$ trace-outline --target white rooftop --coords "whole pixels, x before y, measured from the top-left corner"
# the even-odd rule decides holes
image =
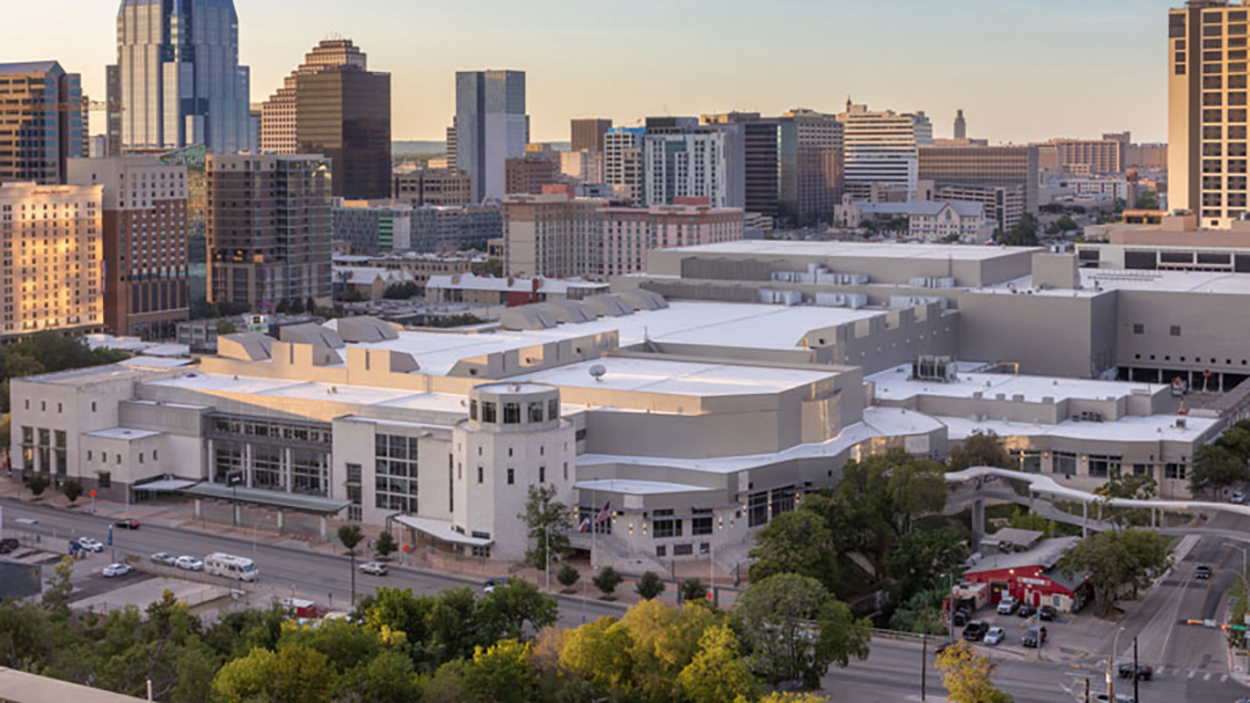
[[[1033,289],[1033,276],[1025,276],[1002,284],[974,289],[979,293],[1039,295],[1065,297],[1088,297],[1114,290],[1125,290],[1244,295],[1250,294],[1250,275],[1243,273],[1233,273],[1213,271],[1176,271],[1097,269],[1088,268],[1079,270],[1081,289],[1052,288],[1048,289]]]
[[[715,363],[701,363],[615,357],[605,357],[514,377],[510,380],[568,386],[666,394],[703,396],[772,393],[821,381],[836,373],[835,368],[824,371]],[[603,366],[607,372],[596,381],[588,372],[595,365]]]
[[[959,371],[954,382],[911,380],[911,364],[905,364],[867,376],[865,380],[875,383],[875,397],[882,400],[899,401],[922,395],[969,398],[979,391],[985,398],[992,399],[1002,393],[1009,399],[1016,395],[1023,395],[1026,402],[1041,402],[1043,398],[1050,397],[1058,402],[1068,398],[1105,400],[1110,397],[1121,398],[1140,391],[1152,394],[1165,390],[1166,386],[1154,384],[1024,375],[980,373]]]
[[[160,432],[148,430],[130,428],[116,427],[90,432],[86,434],[89,436],[107,439],[134,440],[147,438],[160,435]]]
[[[417,392],[406,390],[343,384],[332,384],[284,379],[190,372],[173,377],[153,380],[148,385],[181,389],[209,394],[260,395],[282,398],[313,400],[369,406],[390,407],[460,413],[468,413],[463,404],[463,396],[452,394]]]
[[[591,288],[607,292],[610,284],[591,281],[581,278],[537,278],[481,276],[470,273],[454,274],[430,276],[426,284],[427,288],[521,292],[527,293],[534,292],[552,294],[566,294],[570,288]],[[536,280],[539,287],[534,288]]]
[[[1011,254],[1041,252],[1041,248],[921,243],[817,241],[751,240],[739,240],[667,249],[684,253],[739,254],[752,254],[786,256],[817,256],[833,258],[846,257],[983,261]]]
[[[1066,420],[1057,424],[1040,424],[1024,422],[993,420],[976,421],[968,418],[939,416],[933,418],[947,426],[949,439],[955,441],[964,439],[976,433],[992,432],[1000,437],[1023,436],[1046,436],[1079,440],[1133,441],[1174,441],[1195,442],[1218,424],[1219,419],[1189,416],[1185,418],[1185,427],[1176,427],[1177,415],[1152,415],[1148,416],[1125,416],[1113,421],[1099,422]]]
[[[647,495],[707,491],[712,489],[693,485],[644,480],[622,479],[592,479],[574,483],[574,488],[586,491],[599,491],[635,495]]]

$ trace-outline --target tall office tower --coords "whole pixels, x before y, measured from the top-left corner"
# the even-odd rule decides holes
[[[121,146],[122,142],[122,106],[120,68],[115,64],[106,66],[106,151],[105,156],[119,156],[122,152]]]
[[[208,289],[209,301],[244,304],[261,309],[272,309],[283,301],[314,299],[319,304],[327,304],[331,297],[331,176],[328,161],[320,155],[208,155],[206,163],[208,215],[207,219]]]
[[[604,135],[613,125],[612,119],[588,118],[586,119],[571,119],[571,151],[591,150],[602,151],[604,147]]]
[[[762,214],[774,218],[780,215],[781,174],[780,147],[781,120],[762,118],[760,113],[735,112],[700,115],[700,122],[705,125],[738,124],[742,130],[743,148],[743,186],[744,190],[743,207],[746,212]]]
[[[87,156],[89,149],[89,138],[85,107],[79,74],[67,74],[55,60],[23,63],[0,63],[0,181],[31,181],[43,184],[64,183],[67,159]]]
[[[841,196],[844,177],[844,126],[837,116],[806,109],[792,109],[778,118],[779,200],[778,215],[791,224],[805,226],[832,221],[833,211]]]
[[[846,111],[837,117],[843,123],[845,190],[856,200],[867,199],[872,185],[879,184],[889,189],[905,190],[909,200],[916,191],[918,146],[932,142],[932,126],[924,113],[900,114],[890,111],[869,111],[866,105],[855,105],[848,101]]]
[[[578,150],[559,153],[561,174],[583,183],[604,183],[604,171],[603,152],[595,150]]]
[[[967,139],[967,130],[966,121],[962,109],[958,109],[956,117],[954,121],[953,137],[956,139]]]
[[[446,128],[445,137],[445,147],[447,162],[452,168],[457,168],[457,141],[456,130],[453,117],[453,125]]]
[[[165,165],[157,155],[134,155],[69,160],[68,182],[75,185],[103,185],[103,197],[104,327],[111,333],[153,339],[172,338],[176,332],[176,321],[187,319],[189,311],[188,268],[187,170],[185,166]]]
[[[123,150],[144,151],[175,149],[201,143],[217,154],[255,149],[249,124],[250,69],[238,64],[238,20],[232,0],[121,0],[117,22]]]
[[[0,183],[0,277],[4,303],[0,310],[0,339],[47,330],[98,331],[102,325],[102,186],[43,185],[27,182]]]
[[[473,202],[501,198],[506,194],[505,163],[507,159],[522,156],[529,141],[529,118],[526,112],[525,72],[512,70],[458,71],[456,77],[456,142],[457,166],[470,174]]]
[[[648,117],[646,121],[646,133],[644,139],[644,204],[649,205],[671,204],[678,197],[706,197],[713,207],[742,207],[745,199],[744,177],[745,144],[743,136],[743,125],[735,123],[700,125],[695,117]]]
[[[285,79],[284,86],[265,103],[266,126],[262,127],[262,149],[267,152],[286,154],[320,154],[331,160],[333,196],[354,199],[376,199],[389,197],[391,166],[390,73],[367,71],[367,56],[349,40],[323,40],[305,58],[304,63]]]
[[[615,197],[629,202],[634,205],[641,205],[644,201],[644,180],[645,174],[643,150],[647,129],[640,127],[616,127],[609,130],[604,136],[604,183],[612,188]]]

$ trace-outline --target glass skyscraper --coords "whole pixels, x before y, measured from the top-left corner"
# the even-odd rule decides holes
[[[470,175],[472,202],[488,199],[499,199],[506,195],[506,159],[523,156],[529,137],[529,120],[526,110],[525,72],[521,71],[501,70],[456,72],[456,165]]]
[[[122,149],[134,151],[164,150],[202,144],[215,153],[232,153],[256,148],[249,115],[249,68],[238,64],[238,20],[232,0],[122,0],[117,19]]]

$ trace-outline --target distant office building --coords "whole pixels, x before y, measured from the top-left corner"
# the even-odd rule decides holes
[[[427,168],[405,173],[392,173],[391,197],[403,200],[415,206],[461,206],[471,203],[471,180],[468,174],[460,169],[452,168],[443,169],[435,168]]]
[[[254,149],[249,113],[250,76],[248,67],[239,65],[238,19],[232,0],[122,0],[117,19],[118,66],[121,89],[122,148],[145,151],[175,149],[202,143],[211,151],[224,154]]]
[[[385,198],[389,195],[391,167],[390,73],[367,71],[367,56],[349,40],[324,40],[307,55],[303,64],[285,79],[284,86],[265,103],[261,145],[264,151],[282,154],[311,153],[322,154],[330,160],[333,175],[332,184],[334,196],[355,199]]]
[[[604,277],[645,271],[647,254],[653,249],[696,245],[739,240],[744,238],[743,212],[741,208],[717,208],[709,206],[705,200],[693,198],[679,200],[676,204],[655,206],[647,208],[607,207],[599,209],[603,219],[603,257],[600,270],[583,273]]]
[[[613,121],[609,119],[593,118],[589,119],[571,119],[571,151],[591,150],[602,151],[604,147],[604,135],[613,125]]]
[[[505,163],[506,194],[523,193],[540,194],[544,186],[559,182],[561,175],[561,155],[555,152],[527,151],[523,156],[508,158]]]
[[[953,137],[956,139],[967,139],[967,127],[965,118],[962,109],[958,109],[954,123],[953,132]]]
[[[208,192],[206,170],[207,149],[202,144],[165,153],[160,156],[161,163],[180,167],[185,170],[187,191],[186,207],[187,217],[188,267],[189,297],[192,309],[202,308],[208,303],[207,286],[208,255],[206,241],[208,209]]]
[[[939,188],[946,186],[1023,187],[1025,211],[1036,214],[1039,203],[1038,198],[1040,155],[1044,148],[1036,145],[1014,146],[983,146],[934,144],[919,147],[919,180],[933,181]],[[1006,213],[1000,220],[1006,221],[1014,219]]]
[[[89,138],[86,108],[79,74],[67,74],[55,60],[23,63],[0,63],[0,181],[30,181],[42,184],[64,183],[67,159],[87,156],[89,152]]]
[[[475,248],[485,250],[487,240],[502,236],[502,213],[498,205],[440,206],[414,206],[401,200],[355,201],[342,200],[336,203],[332,210],[335,242],[348,242],[353,255],[372,255],[394,252],[433,253]]]
[[[457,136],[455,124],[446,128],[445,137],[445,147],[447,163],[446,167],[453,168],[457,168]]]
[[[470,249],[485,250],[489,240],[501,237],[503,233],[503,216],[501,207],[497,204],[488,204],[456,206],[429,206],[414,208],[410,250],[421,253],[432,253]]]
[[[561,174],[569,178],[586,183],[604,183],[604,164],[603,151],[585,149],[580,150],[563,152],[559,153]]]
[[[102,156],[118,156],[122,154],[122,95],[120,67],[115,64],[106,66],[106,148]]]
[[[922,111],[912,114],[899,114],[892,111],[869,111],[866,105],[856,105],[848,101],[847,110],[837,117],[843,122],[844,157],[845,171],[844,189],[856,199],[866,199],[873,184],[899,187],[910,193],[914,193],[918,176],[918,147],[932,142],[932,125]]]
[[[644,142],[647,129],[640,127],[616,127],[609,130],[604,136],[604,182],[613,189],[614,196],[640,206],[645,200],[644,188],[645,176],[644,153]]]
[[[1059,167],[1071,173],[1083,175],[1116,174],[1123,172],[1122,148],[1123,142],[1118,138],[1096,140],[1054,139],[1047,143],[1056,149]]]
[[[348,242],[352,254],[373,254],[384,251],[409,249],[411,245],[413,206],[400,201],[386,200],[337,200],[331,209],[333,237],[334,242]]]
[[[832,221],[834,208],[838,203],[844,188],[845,177],[844,124],[835,116],[804,109],[794,109],[778,117],[779,201],[778,216],[792,225],[808,226]]]
[[[780,120],[762,118],[760,113],[734,112],[701,115],[700,122],[706,125],[735,124],[742,130],[743,150],[743,207],[747,212],[761,214],[771,219],[778,216],[781,193]]]
[[[102,327],[103,185],[42,185],[30,182],[0,183],[0,254],[4,304],[0,311],[0,336],[6,338],[48,330],[99,331]]]
[[[211,302],[228,302],[271,309],[283,301],[314,299],[321,305],[331,300],[331,192],[329,163],[321,155],[209,155],[206,162],[208,211],[207,242],[209,256],[208,289]]]
[[[981,203],[986,221],[996,230],[1006,232],[1017,224],[1026,210],[1026,189],[1023,184],[1013,185],[981,185],[965,184],[963,185],[940,185],[935,188],[934,199],[938,201],[952,201]]]
[[[745,145],[740,124],[699,126],[694,118],[648,118],[644,141],[643,182],[644,202],[649,206],[675,203],[677,198],[706,197],[713,207],[741,207],[745,199],[744,182]]]
[[[506,193],[506,159],[522,156],[529,139],[529,118],[526,112],[525,72],[521,71],[501,70],[456,72],[456,154],[458,167],[470,175],[472,203],[489,198],[502,198]]]
[[[187,319],[189,312],[188,268],[187,169],[182,166],[164,164],[157,155],[137,155],[70,160],[68,181],[75,185],[103,185],[104,326],[107,332],[147,339],[174,338],[178,321]]]
[[[986,219],[982,205],[976,202],[919,200],[904,202],[881,202],[853,201],[848,194],[836,209],[835,218],[838,225],[844,227],[873,226],[901,237],[926,241],[943,241],[951,238],[970,244],[985,243],[993,233],[993,227]],[[899,222],[904,223],[895,229],[888,229]]]

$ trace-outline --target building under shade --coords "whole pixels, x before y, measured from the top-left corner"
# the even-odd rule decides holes
[[[0,181],[31,181],[43,184],[64,183],[67,159],[88,156],[87,114],[79,74],[66,73],[55,60],[20,63],[0,63]]]

